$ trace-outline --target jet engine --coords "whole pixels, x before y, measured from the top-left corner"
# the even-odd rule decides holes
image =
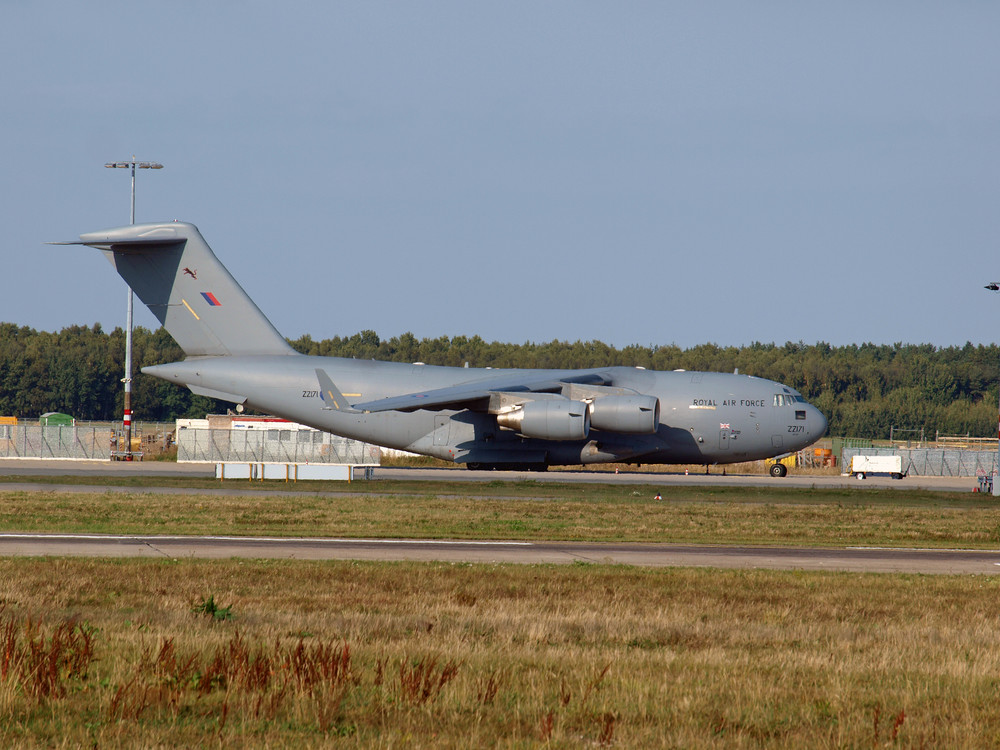
[[[606,396],[595,399],[591,405],[591,425],[595,428],[614,432],[632,434],[651,434],[656,432],[659,422],[660,410],[659,401],[655,396],[637,394],[635,395],[622,395]]]
[[[589,406],[586,402],[557,399],[529,401],[519,405],[512,410],[497,415],[498,426],[513,430],[526,437],[555,440],[579,440],[588,437],[591,422]]]

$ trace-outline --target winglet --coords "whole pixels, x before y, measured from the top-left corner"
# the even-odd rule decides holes
[[[357,410],[351,407],[324,370],[317,368],[315,372],[319,382],[321,397],[324,403],[324,410],[337,410],[347,412],[357,412]]]

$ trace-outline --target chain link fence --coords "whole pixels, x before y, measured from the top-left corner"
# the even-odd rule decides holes
[[[176,436],[178,462],[197,462],[218,463],[235,462],[258,463],[298,463],[378,465],[381,459],[381,449],[377,446],[336,436],[316,430],[278,429],[252,430],[210,429],[180,429]]]
[[[106,427],[86,425],[58,426],[31,424],[18,424],[14,425],[0,425],[0,458],[49,458],[95,460],[110,460],[113,437],[113,431]]]
[[[842,454],[842,465],[845,471],[849,471],[854,455],[901,456],[903,473],[915,476],[940,476],[963,477],[991,476],[997,468],[998,454],[996,450],[965,450],[930,448],[907,449],[899,448],[844,448]]]

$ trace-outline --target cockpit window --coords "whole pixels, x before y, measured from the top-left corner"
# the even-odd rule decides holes
[[[806,411],[804,410],[796,410],[795,412],[795,416],[796,420],[805,420],[806,418]]]
[[[786,393],[784,394],[775,394],[773,398],[773,406],[791,406],[797,403],[807,403],[805,399],[800,395],[796,394],[794,395]]]

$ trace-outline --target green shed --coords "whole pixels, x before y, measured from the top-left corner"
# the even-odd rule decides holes
[[[56,412],[49,412],[42,415],[41,416],[39,421],[41,426],[72,426],[75,422],[74,418],[67,414]]]

